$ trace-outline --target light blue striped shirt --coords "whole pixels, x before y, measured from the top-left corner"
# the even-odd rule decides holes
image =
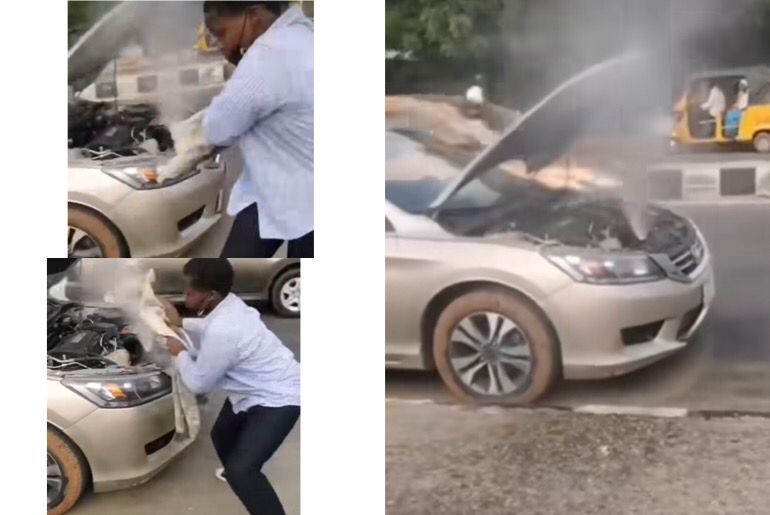
[[[291,7],[280,16],[267,31],[249,47],[222,91],[205,111],[203,125],[206,137],[212,145],[227,146],[238,143],[244,159],[244,168],[232,191],[227,212],[233,216],[254,202],[258,204],[260,237],[285,240],[296,239],[313,230],[313,193],[314,173],[313,122],[314,100],[313,23],[296,7]]]
[[[231,293],[204,318],[187,318],[183,320],[183,326],[195,348],[179,353],[175,359],[183,383],[195,394],[208,393],[218,388],[226,392],[235,412],[242,412],[255,405],[273,407],[300,405],[300,367],[293,354],[262,321],[259,312]]]

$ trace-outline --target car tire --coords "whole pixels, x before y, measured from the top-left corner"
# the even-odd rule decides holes
[[[277,277],[273,283],[270,294],[271,305],[278,315],[285,317],[290,317],[294,318],[300,316],[300,268],[292,268],[283,272]]]
[[[68,206],[68,223],[70,230],[77,229],[86,233],[96,244],[99,248],[101,253],[101,257],[111,258],[128,257],[117,231],[105,222],[97,215],[85,209],[74,206]],[[70,234],[68,238],[68,255],[72,256],[72,249],[70,248],[70,238],[73,236]]]
[[[454,395],[462,400],[488,404],[503,404],[507,405],[528,404],[540,398],[549,390],[560,374],[560,354],[556,336],[547,321],[529,302],[519,295],[502,289],[488,288],[467,293],[448,304],[440,314],[435,325],[433,344],[434,359],[440,376],[446,386]],[[521,381],[515,390],[506,392],[502,388],[502,373],[498,367],[495,374],[498,393],[480,392],[470,386],[460,376],[453,363],[466,358],[453,355],[462,344],[456,339],[461,325],[484,316],[488,313],[501,317],[514,324],[514,329],[505,332],[502,322],[497,339],[501,341],[508,337],[518,340],[515,349],[524,349],[520,342],[525,342],[531,363],[528,373],[516,378]],[[492,384],[492,364],[476,373],[476,378],[481,379],[486,375],[488,384]],[[511,365],[498,364],[511,372]],[[513,372],[518,374],[521,369],[515,368]],[[510,380],[511,376],[505,372],[506,379]],[[496,346],[502,348],[503,343]]]
[[[88,466],[82,454],[65,436],[58,431],[49,427],[47,431],[47,451],[56,461],[61,471],[64,485],[60,496],[53,501],[53,505],[48,507],[47,515],[62,515],[71,509],[79,499],[85,490],[89,477]]]
[[[770,132],[759,132],[754,136],[753,140],[753,144],[754,148],[757,152],[764,153],[770,153]]]

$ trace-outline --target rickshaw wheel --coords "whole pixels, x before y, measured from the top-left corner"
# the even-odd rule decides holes
[[[753,140],[753,144],[754,148],[757,152],[766,153],[770,153],[770,132],[759,132],[754,136]]]

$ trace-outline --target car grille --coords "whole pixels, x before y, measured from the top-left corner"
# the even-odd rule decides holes
[[[696,237],[693,245],[670,256],[669,257],[672,263],[681,274],[688,276],[694,272],[702,262],[704,255],[704,248],[700,238]]]

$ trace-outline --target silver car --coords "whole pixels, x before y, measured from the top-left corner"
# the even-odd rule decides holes
[[[191,437],[176,433],[171,381],[146,353],[117,310],[49,296],[47,323],[47,496],[49,515],[60,515],[68,511],[88,488],[101,492],[130,487],[146,482],[163,469],[193,441]],[[49,286],[54,287],[63,274],[49,276]],[[118,365],[116,356],[122,354],[124,363]]]
[[[693,222],[652,204],[640,213],[649,225],[641,235],[625,202],[601,194],[554,187],[518,170],[550,151],[546,144],[525,134],[531,126],[545,121],[538,111],[528,113],[495,143],[474,154],[467,145],[478,133],[479,120],[465,120],[472,127],[463,133],[457,120],[434,125],[435,130],[395,128],[386,132],[386,368],[437,370],[446,387],[462,399],[499,403],[529,403],[543,396],[558,378],[580,379],[611,377],[644,367],[683,348],[705,317],[715,296],[711,252]]]
[[[97,84],[96,96],[98,101],[89,100],[81,92],[93,90],[96,80],[139,31],[149,32],[168,31],[157,25],[169,15],[159,16],[157,9],[185,9],[184,3],[147,2],[123,2],[108,13],[70,48],[68,58],[69,103],[68,238],[68,256],[78,257],[168,256],[180,254],[211,228],[222,217],[225,195],[225,165],[218,155],[186,171],[172,181],[160,184],[155,181],[157,168],[173,157],[173,144],[168,129],[161,120],[161,112],[169,103],[162,105],[146,100],[157,90],[156,98],[173,99],[174,108],[188,113],[204,107],[221,86],[221,81],[198,88],[166,81],[167,74],[143,71],[141,66],[131,73],[121,71],[121,81]],[[174,78],[185,76],[187,81],[199,80],[200,70],[220,66],[207,57],[205,66],[180,62],[171,64]],[[133,81],[132,90],[143,91],[136,102],[117,101],[129,97],[117,89],[125,88],[126,77]],[[195,39],[196,23],[194,19],[189,23],[188,38]]]

